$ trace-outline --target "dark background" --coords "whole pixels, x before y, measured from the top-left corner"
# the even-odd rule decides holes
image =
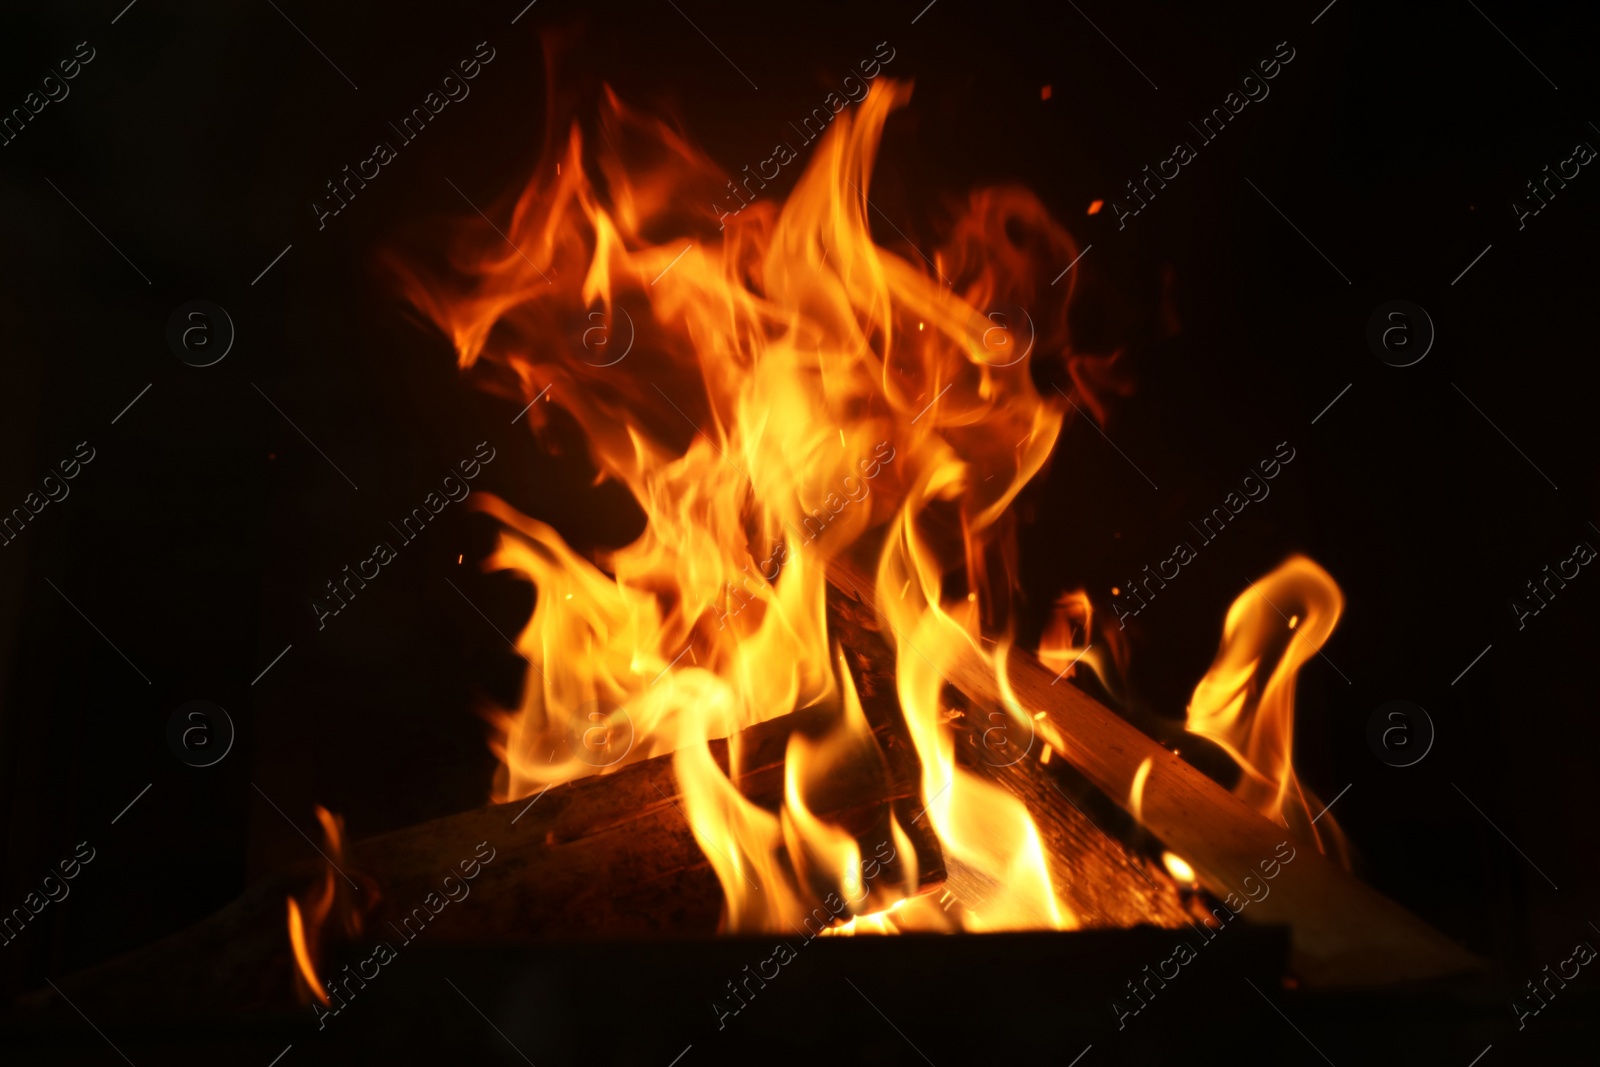
[[[493,538],[488,521],[453,505],[320,633],[309,600],[485,439],[499,452],[478,482],[584,545],[631,540],[638,516],[573,461],[541,455],[511,404],[461,379],[446,341],[413,320],[374,264],[378,251],[428,217],[471,214],[457,187],[492,216],[525,181],[546,131],[542,29],[571,30],[562,83],[592,99],[603,79],[636,104],[673,113],[730,171],[757,160],[882,40],[897,50],[885,73],[917,81],[913,105],[890,120],[872,198],[913,241],[935,243],[942,204],[985,181],[1032,187],[1090,251],[1075,268],[1088,290],[1083,330],[1122,340],[1138,387],[1103,429],[1073,423],[1026,501],[1023,560],[1034,626],[1057,590],[1084,584],[1100,606],[1284,440],[1297,459],[1130,627],[1137,704],[1176,719],[1211,659],[1230,600],[1294,550],[1316,558],[1348,597],[1344,622],[1301,681],[1296,765],[1324,800],[1351,786],[1336,808],[1370,882],[1495,964],[1493,1013],[1520,983],[1594,933],[1596,724],[1588,691],[1600,579],[1583,574],[1520,632],[1509,599],[1596,531],[1591,315],[1599,180],[1585,170],[1520,232],[1509,203],[1594,129],[1594,17],[1580,5],[1425,5],[1303,4],[1019,4],[743,5],[588,5],[542,0],[510,26],[522,4],[208,4],[10,5],[0,17],[0,107],[11,109],[85,39],[97,55],[0,155],[0,507],[10,510],[85,439],[97,456],[0,557],[0,908],[10,909],[80,840],[98,849],[96,861],[0,957],[0,985],[23,990],[186,926],[236,896],[252,874],[303,857],[316,802],[342,813],[358,838],[483,803],[493,768],[479,708],[514,693],[520,665],[469,598],[508,635],[527,617],[529,591],[472,567]],[[320,232],[309,203],[483,39],[497,55],[456,102]],[[167,717],[194,697],[226,707],[239,733],[229,758],[203,771],[182,765],[166,747]],[[1423,363],[1399,370],[1377,360],[1364,337],[1373,308],[1399,297],[1426,307],[1439,336]],[[231,354],[209,369],[183,365],[164,340],[172,309],[197,297],[224,305],[238,330]],[[1427,708],[1438,738],[1423,763],[1395,770],[1368,749],[1368,715],[1396,697]],[[1188,130],[1283,40],[1296,57],[1210,146]],[[1120,231],[1109,201],[1183,139],[1199,156]]]

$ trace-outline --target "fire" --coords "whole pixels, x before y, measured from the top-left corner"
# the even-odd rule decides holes
[[[824,892],[859,895],[862,843],[814,814],[807,799],[818,780],[880,760],[849,674],[831,647],[825,611],[827,583],[857,565],[894,645],[897,695],[922,765],[922,801],[947,858],[993,890],[948,912],[915,892],[915,877],[871,886],[849,930],[1062,928],[1074,924],[1051,885],[1038,832],[1021,801],[956,765],[944,674],[964,651],[977,647],[1003,682],[1014,580],[1013,500],[1049,458],[1069,408],[1041,397],[1032,377],[1035,358],[1058,359],[1087,410],[1100,411],[1093,388],[1110,380],[1104,359],[1071,350],[1065,312],[1077,275],[1052,288],[1048,279],[1079,250],[1030,192],[1012,187],[971,193],[931,258],[908,239],[894,251],[873,240],[870,199],[877,148],[890,113],[910,100],[910,86],[883,77],[820,138],[786,202],[767,195],[720,221],[702,208],[734,184],[676,128],[629,108],[607,89],[594,153],[577,122],[518,197],[503,233],[468,216],[452,236],[448,273],[394,263],[407,297],[453,341],[461,364],[522,406],[535,432],[554,443],[556,406],[579,428],[597,481],[617,481],[644,513],[644,531],[629,545],[581,556],[552,528],[495,499],[483,506],[503,527],[487,567],[532,581],[539,595],[515,644],[531,665],[519,705],[498,714],[496,800],[521,798],[547,785],[671,752],[691,826],[726,893],[725,931],[790,930]],[[831,712],[835,728],[823,738],[791,740],[781,811],[752,805],[713,758],[707,742],[728,736],[731,775],[738,771],[740,729],[808,706]],[[1020,723],[1030,716],[1011,699],[1005,711]],[[910,843],[895,823],[900,855],[911,857]]]
[[[308,940],[300,909],[292,895],[288,900],[288,929],[297,970],[306,987],[326,1006],[330,1001],[317,974],[314,961],[315,949],[313,944]],[[330,877],[318,902],[320,913],[314,910],[312,918],[312,932],[318,931],[326,916],[326,906],[332,903],[333,888]]]
[[[344,820],[319,805],[314,809],[323,829],[328,863],[317,888],[299,902],[292,895],[287,900],[287,925],[297,975],[304,988],[325,1005],[331,1003],[318,974],[317,963],[322,959],[324,946],[330,933],[337,932],[348,938],[358,937],[363,929],[361,904],[343,882],[336,881],[336,872],[344,860]],[[369,884],[369,898],[365,903],[369,908],[374,901]]]
[[[1061,593],[1052,607],[1052,613],[1037,648],[1038,658],[1044,665],[1057,672],[1057,683],[1075,677],[1080,664],[1091,669],[1102,686],[1114,694],[1117,690],[1120,671],[1126,662],[1126,647],[1121,631],[1114,630],[1094,633],[1092,601],[1086,591],[1080,589]],[[1094,645],[1098,640],[1102,650],[1096,651]]]
[[[1234,793],[1261,813],[1349,866],[1346,841],[1331,813],[1300,782],[1293,766],[1294,693],[1299,670],[1329,639],[1343,610],[1343,596],[1333,578],[1314,561],[1295,555],[1241,594],[1227,611],[1219,655],[1195,689],[1188,709],[1187,730],[1210,738],[1230,753],[1242,772]]]

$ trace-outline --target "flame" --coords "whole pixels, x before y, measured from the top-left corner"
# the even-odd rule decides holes
[[[1137,767],[1131,783],[1129,801],[1129,809],[1135,821],[1143,823],[1142,807],[1144,790],[1150,773],[1153,767],[1153,757],[1146,757]]]
[[[1118,674],[1126,663],[1127,653],[1124,634],[1116,630],[1094,633],[1094,613],[1091,599],[1084,589],[1063,592],[1055,602],[1037,649],[1038,658],[1046,667],[1057,672],[1057,683],[1075,677],[1080,663],[1089,667],[1108,692],[1117,693]],[[1095,650],[1096,641],[1101,644],[1101,650]]]
[[[287,926],[298,979],[310,993],[326,1005],[331,1003],[318,974],[317,964],[329,934],[336,931],[348,939],[360,936],[364,915],[353,894],[342,881],[336,881],[335,872],[344,861],[344,820],[318,804],[314,810],[324,833],[327,864],[316,889],[306,895],[303,903],[290,896],[287,900]],[[368,906],[375,902],[373,888],[368,882]]]
[[[1299,669],[1323,648],[1343,611],[1343,596],[1333,578],[1311,559],[1295,555],[1241,594],[1228,609],[1218,656],[1195,689],[1188,708],[1187,729],[1215,741],[1233,757],[1243,773],[1233,792],[1262,814],[1349,866],[1346,842],[1334,818],[1300,782],[1293,766],[1294,693]]]
[[[1041,397],[1032,377],[1035,354],[1061,361],[1087,411],[1104,413],[1095,391],[1114,381],[1104,358],[1070,350],[1065,310],[1078,275],[1050,287],[1051,267],[1074,260],[1078,247],[1025,189],[1001,188],[972,192],[931,259],[915,244],[895,252],[874,242],[869,198],[878,144],[890,113],[910,100],[911,86],[881,77],[860,104],[833,119],[784,202],[748,169],[737,185],[672,126],[631,109],[606,89],[594,159],[578,122],[518,198],[503,232],[467,216],[454,233],[447,272],[392,261],[409,300],[453,341],[460,363],[520,405],[549,392],[525,410],[535,432],[556,444],[555,406],[578,427],[597,482],[619,482],[644,514],[644,531],[630,545],[580,556],[553,528],[493,498],[482,505],[503,527],[486,567],[531,581],[539,595],[515,646],[530,663],[519,706],[495,714],[496,800],[519,799],[542,787],[670,751],[691,827],[726,894],[725,931],[792,930],[821,893],[860,893],[861,843],[814,812],[808,799],[819,781],[881,760],[847,669],[831,652],[825,609],[827,582],[845,560],[878,557],[872,590],[857,590],[877,608],[894,642],[897,696],[921,761],[924,808],[949,861],[968,867],[995,891],[954,911],[918,896],[910,861],[896,885],[876,884],[839,930],[1063,928],[1075,921],[1055,896],[1037,830],[1020,800],[956,766],[944,675],[973,650],[1003,679],[1015,579],[1012,501],[1049,458],[1067,410]],[[823,708],[835,725],[823,738],[790,740],[781,811],[756,806],[737,790],[740,729],[800,708]],[[698,206],[743,190],[753,203],[710,219]],[[728,771],[712,757],[709,741],[729,737]],[[900,856],[914,860],[909,838],[893,823]],[[1006,713],[1019,723],[1029,715],[1008,696]],[[600,730],[603,759],[583,740]]]

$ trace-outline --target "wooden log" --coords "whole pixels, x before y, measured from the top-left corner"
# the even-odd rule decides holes
[[[1220,899],[1268,889],[1265,897],[1242,910],[1255,921],[1287,924],[1291,929],[1291,967],[1306,984],[1328,988],[1374,986],[1431,980],[1484,969],[1480,960],[1313,849],[1297,843],[1294,861],[1279,866],[1277,878],[1265,884],[1261,865],[1273,862],[1289,833],[1243,803],[1225,789],[1075,686],[1053,682],[1056,675],[1030,654],[1015,649],[1009,663],[1009,685],[1023,708],[1046,715],[1035,724],[1040,736],[1110,799],[1129,810],[1132,784],[1142,762],[1152,761],[1142,794],[1141,821],[1148,831],[1193,866],[1201,886]],[[1001,694],[993,670],[969,647],[944,670],[947,681],[981,706],[1001,707]],[[830,562],[830,581],[870,606],[872,583],[863,570],[847,561]]]
[[[987,711],[978,709],[950,723],[957,734],[956,754],[959,766],[1006,789],[1026,805],[1039,831],[1056,892],[1082,928],[1122,928],[1145,924],[1177,929],[1193,921],[1178,886],[1165,871],[1142,856],[1131,854],[1120,842],[1100,828],[1062,788],[1055,769],[1040,763],[1044,742],[1025,729],[995,729]],[[897,710],[894,682],[894,652],[885,644],[872,610],[849,596],[829,597],[829,626],[844,647],[850,650],[865,704],[882,692]],[[947,889],[968,905],[989,890],[947,857]]]
[[[377,883],[378,900],[367,899],[364,936],[351,946],[334,945],[319,966],[325,978],[369,955],[367,945],[381,939],[400,949],[411,940],[493,943],[713,935],[724,905],[720,884],[691,832],[669,754],[549,788],[541,796],[464,812],[355,843],[340,866],[356,882]],[[93,1018],[201,1016],[224,1013],[285,1011],[294,1008],[293,967],[286,928],[286,900],[322,880],[324,864],[318,861],[262,881],[221,911],[185,931],[57,982],[68,997]],[[912,841],[919,885],[930,891],[946,877],[938,842],[921,813],[915,752],[890,720],[872,724],[886,760],[874,771],[862,774],[859,767],[828,776],[807,793],[816,814],[856,835],[866,859],[890,836],[889,810]],[[767,721],[740,733],[742,771],[734,778],[744,796],[773,811],[782,799],[784,754],[791,731],[818,733],[833,717],[810,708]],[[69,1012],[54,991],[46,988],[18,1001],[25,1010]],[[447,902],[446,875],[458,896],[462,861],[480,864],[464,898]],[[876,877],[885,888],[901,880],[905,857],[898,855]],[[711,741],[713,756],[727,769],[727,741]]]

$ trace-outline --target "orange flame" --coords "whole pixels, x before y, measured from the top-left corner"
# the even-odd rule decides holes
[[[362,926],[362,913],[351,892],[335,878],[336,867],[344,861],[344,820],[318,804],[314,810],[324,832],[328,861],[317,889],[307,895],[303,904],[291,896],[287,900],[287,925],[297,976],[307,990],[325,1005],[331,1003],[318,974],[317,966],[330,929],[337,928],[347,939],[359,936]]]
[[[1054,603],[1050,619],[1041,637],[1037,651],[1038,658],[1046,667],[1057,672],[1057,682],[1075,678],[1079,664],[1089,667],[1108,692],[1116,693],[1120,672],[1126,664],[1127,650],[1123,633],[1116,630],[1095,632],[1093,606],[1087,591],[1079,589],[1062,593]]]
[[[1255,809],[1349,866],[1346,841],[1331,813],[1321,813],[1323,806],[1300,782],[1293,767],[1294,694],[1299,669],[1323,648],[1343,611],[1343,596],[1333,578],[1311,559],[1294,555],[1236,599],[1226,617],[1221,645],[1216,660],[1195,688],[1188,710],[1187,729],[1215,741],[1231,755],[1243,772],[1234,793]]]
[[[501,233],[469,216],[458,230],[445,277],[395,262],[408,298],[453,340],[461,362],[521,404],[549,392],[527,415],[547,438],[553,406],[563,407],[580,429],[597,478],[624,485],[647,520],[633,544],[582,557],[552,528],[493,498],[482,506],[504,525],[487,567],[531,580],[539,596],[515,644],[531,665],[519,706],[496,715],[497,800],[671,751],[692,829],[724,887],[726,931],[791,929],[820,892],[849,889],[861,868],[858,842],[808,807],[808,789],[821,778],[878,757],[847,670],[832,657],[824,605],[831,562],[873,550],[868,534],[889,525],[878,559],[874,599],[895,638],[897,693],[921,762],[927,815],[952,862],[967,866],[996,890],[950,916],[905,886],[876,885],[848,929],[1052,927],[1073,924],[1052,888],[1038,833],[1022,803],[957,766],[942,693],[946,669],[974,647],[1002,677],[1009,636],[1014,542],[1010,504],[1051,455],[1066,409],[1042,398],[1031,377],[1035,353],[1062,360],[1082,403],[1100,412],[1095,390],[1113,379],[1100,358],[1070,351],[1065,311],[1077,274],[1051,288],[1048,268],[1073,261],[1078,248],[1030,193],[1014,187],[973,192],[931,260],[915,246],[894,253],[873,241],[868,198],[878,144],[890,112],[910,100],[910,86],[881,78],[861,104],[836,116],[786,201],[752,195],[737,215],[710,220],[694,206],[724,195],[725,174],[673,127],[629,109],[607,88],[596,162],[574,122],[557,166],[539,165]],[[805,706],[833,712],[835,729],[821,741],[793,738],[788,751],[783,806],[776,814],[749,802],[735,786],[741,729]],[[729,737],[729,774],[711,756],[709,740]],[[602,758],[583,738],[606,737]],[[1029,714],[1008,698],[1007,713],[1020,720]]]

